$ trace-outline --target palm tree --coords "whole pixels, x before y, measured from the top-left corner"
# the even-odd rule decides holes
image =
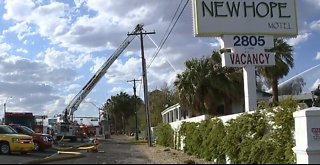
[[[128,94],[124,92],[121,92],[115,96],[111,96],[111,98],[107,100],[106,104],[107,104],[108,113],[111,115],[111,120],[115,130],[121,130],[125,131],[126,130],[126,126],[130,117],[134,116],[134,109],[133,107],[135,98],[133,96],[129,96]]]
[[[243,97],[243,90],[238,90],[243,88],[243,82],[241,74],[241,70],[234,68],[222,68],[220,54],[214,51],[210,58],[194,59],[190,60],[186,62],[186,70],[180,74],[178,74],[175,83],[176,89],[180,99],[181,106],[194,110],[192,112],[196,114],[206,113],[216,115],[217,113],[217,107],[222,104],[226,105],[225,107],[225,111],[230,111],[231,107],[229,103],[230,103],[232,99],[236,100]]]
[[[278,99],[278,80],[282,78],[288,74],[290,70],[294,65],[293,53],[293,48],[281,39],[278,38],[274,40],[275,46],[270,50],[275,53],[275,66],[267,67],[262,67],[258,69],[258,71],[265,79],[267,83],[271,85],[273,96],[273,103],[277,104],[279,100]]]
[[[213,75],[209,76],[216,81],[213,85],[214,89],[216,89],[212,91],[218,91],[219,93],[217,96],[219,97],[214,99],[222,98],[222,102],[224,103],[225,109],[225,114],[230,114],[232,109],[232,101],[242,101],[244,93],[243,88],[243,82],[242,69],[238,68],[226,67],[222,67],[221,64],[221,57],[219,53],[215,52],[214,51],[212,57],[211,55],[211,60],[213,64],[213,68],[210,73]]]
[[[197,75],[201,73],[205,74],[206,70],[203,69],[204,67],[207,63],[197,59],[192,59],[188,61],[186,61],[186,69],[187,70],[182,73],[177,75],[177,79],[174,83],[177,89],[177,92],[179,96],[180,102],[182,106],[187,108],[192,115],[197,115],[203,113],[204,108],[202,98],[203,100],[203,95],[202,90],[200,86],[202,80],[199,79],[199,77],[204,77],[206,76]]]

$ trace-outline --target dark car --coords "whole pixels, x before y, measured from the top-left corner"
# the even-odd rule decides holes
[[[28,127],[16,124],[12,124],[8,125],[10,126],[14,129],[19,133],[21,134],[25,134],[33,137],[34,146],[34,150],[37,151],[48,149],[52,147],[53,139],[51,135],[47,134],[35,133],[35,131],[34,131]]]

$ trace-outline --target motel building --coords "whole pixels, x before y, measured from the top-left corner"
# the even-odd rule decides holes
[[[170,123],[187,119],[192,118],[197,116],[193,116],[186,110],[181,107],[179,103],[178,103],[174,105],[165,109],[165,110],[161,112],[162,118],[163,123]],[[218,108],[218,116],[221,116],[235,114],[244,112],[244,100],[241,102],[232,102],[232,112],[230,113],[226,113],[224,110],[224,106],[222,103]],[[261,91],[257,91],[257,102],[262,101],[268,101],[272,98],[272,94],[265,92]]]
[[[180,105],[181,104],[177,103],[161,112],[163,123],[170,123],[183,120],[188,119],[195,117],[188,113],[188,111],[183,109]],[[306,94],[292,95],[280,95],[279,97],[279,101],[290,98],[292,98],[300,103],[301,106],[305,106],[305,108],[312,107],[312,97],[311,93],[304,93]],[[235,102],[232,103],[232,112],[228,114],[227,115],[224,111],[224,105],[221,105],[218,109],[218,115],[216,116],[222,116],[235,114],[244,112],[244,100],[243,103]],[[271,101],[272,97],[272,94],[266,92],[258,91],[257,92],[257,102],[261,101],[265,101],[267,102]]]

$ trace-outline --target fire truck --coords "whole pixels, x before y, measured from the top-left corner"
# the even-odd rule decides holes
[[[47,116],[45,115],[34,115],[33,113],[29,112],[5,112],[5,116],[4,114],[5,120],[5,125],[16,124],[20,125],[25,126],[32,129],[33,130],[37,133],[44,133],[45,131],[44,132],[43,120],[47,118]],[[36,120],[40,119],[43,121],[38,121]]]
[[[5,125],[12,124],[18,124],[29,127],[29,128],[33,128],[36,124],[36,120],[34,114],[30,112],[5,112],[4,119],[5,117]]]
[[[99,81],[105,74],[109,68],[113,63],[127,47],[135,37],[137,35],[128,35],[127,37],[115,51],[99,69],[87,83],[80,91],[71,101],[67,106],[63,112],[63,113],[58,116],[56,122],[53,127],[54,135],[54,139],[58,140],[62,138],[66,139],[70,139],[72,141],[76,141],[77,139],[77,134],[79,134],[80,128],[79,124],[75,122],[73,117],[74,113],[77,109],[81,103],[91,91]],[[135,33],[139,32],[143,30],[143,25],[139,23],[131,33]]]

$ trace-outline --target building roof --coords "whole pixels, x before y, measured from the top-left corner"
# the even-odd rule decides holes
[[[274,96],[272,94],[264,91],[259,90],[255,90],[258,91],[256,92],[262,94],[263,97],[269,97]]]
[[[312,100],[312,94],[310,93],[304,93],[306,94],[294,95],[283,95],[279,96],[279,100],[283,100],[291,97],[292,98],[295,100],[300,100],[298,101],[307,100]]]
[[[176,108],[181,106],[180,105],[179,103],[176,104],[171,106],[167,108],[161,112],[162,115],[168,112],[168,111],[172,111],[171,110]]]

